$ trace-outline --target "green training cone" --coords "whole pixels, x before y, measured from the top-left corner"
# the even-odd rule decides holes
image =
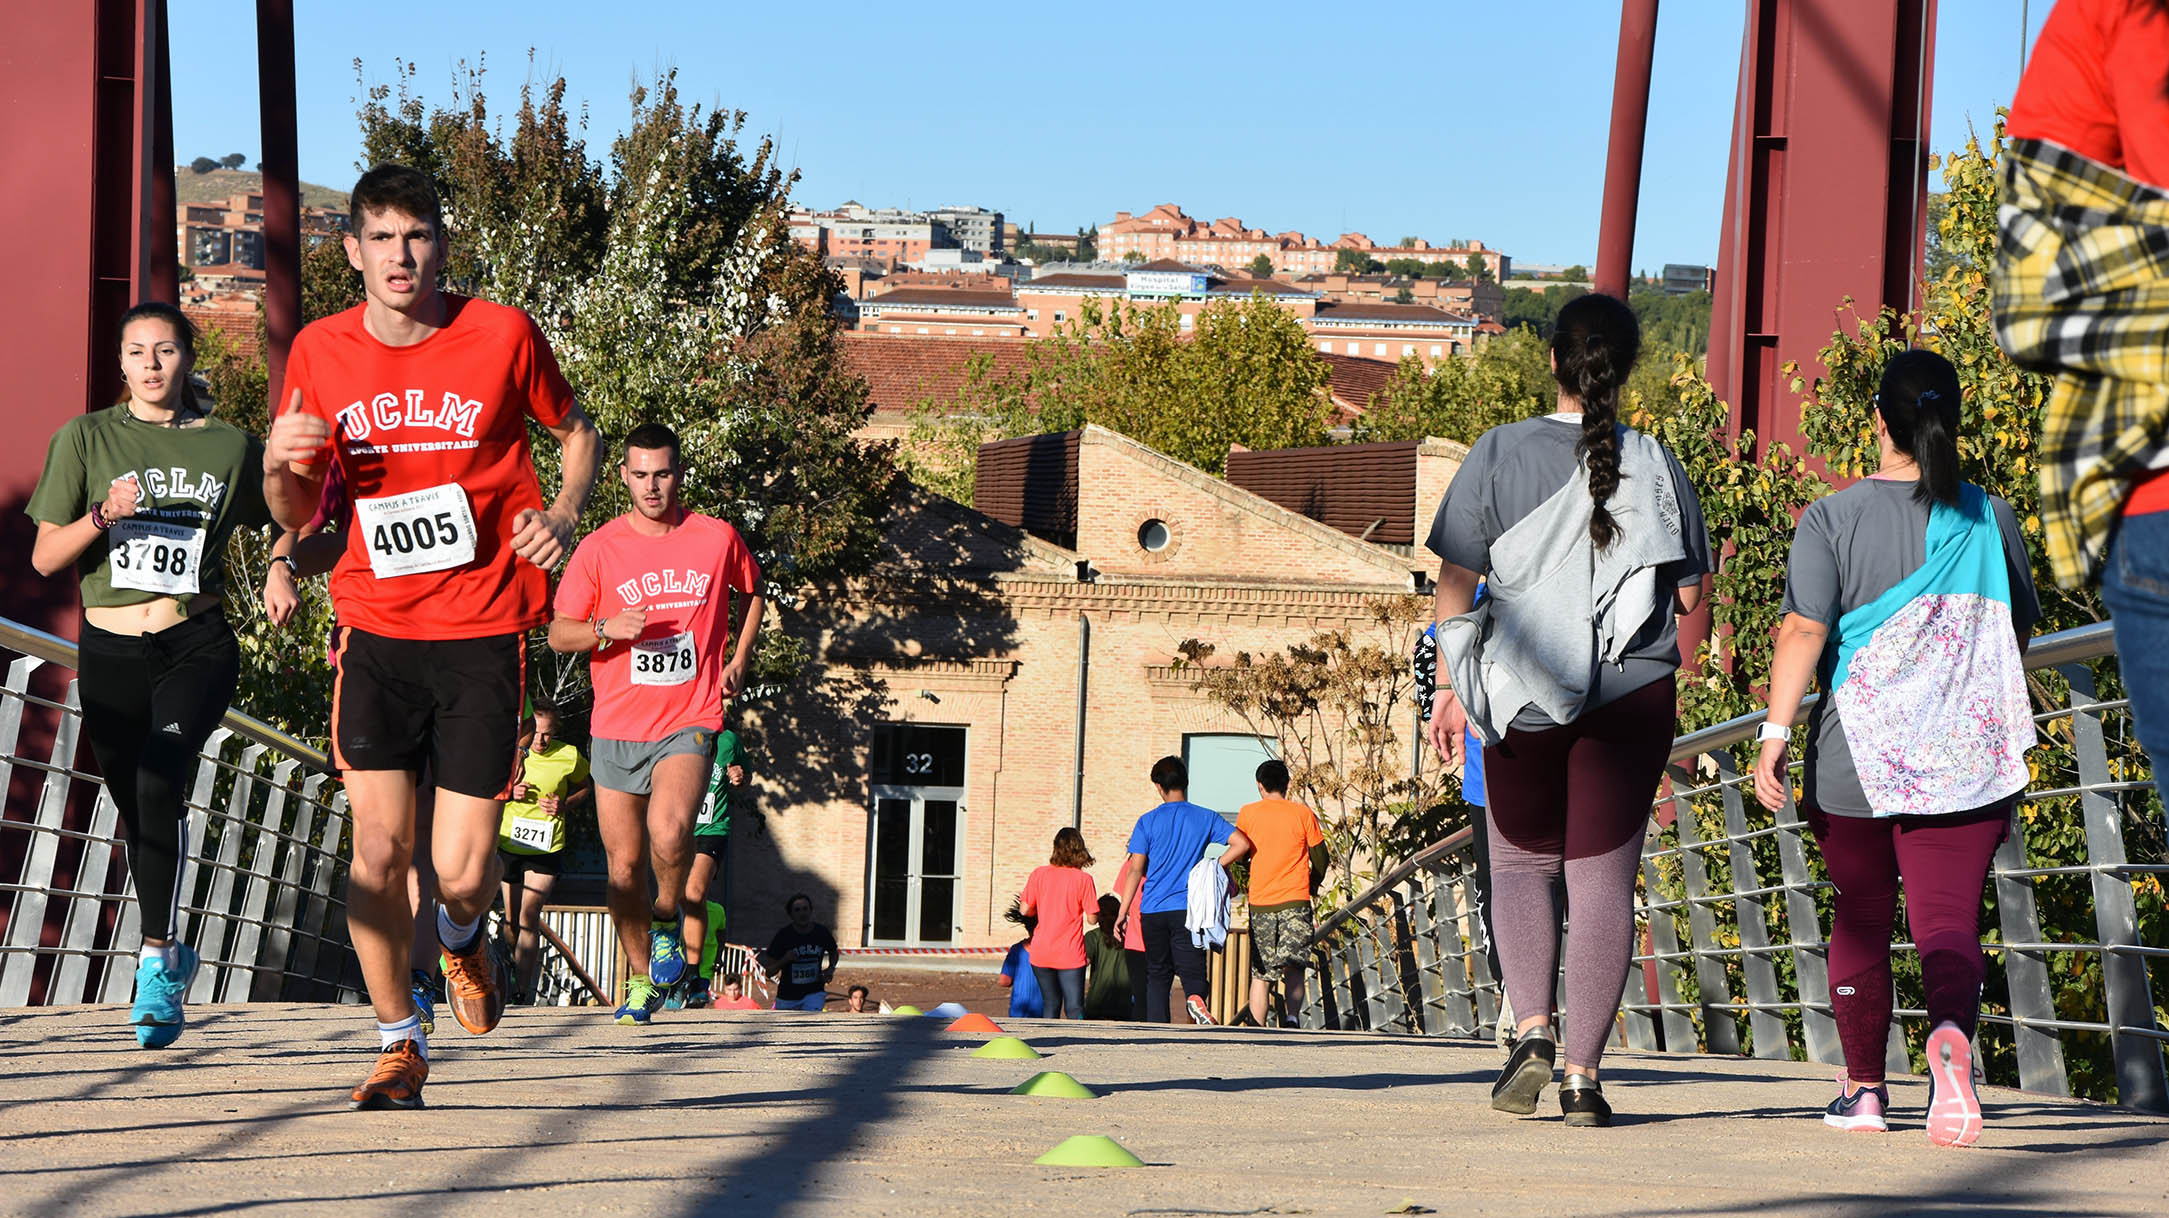
[[[1130,1168],[1143,1166],[1142,1160],[1107,1136],[1101,1135],[1076,1135],[1067,1139],[1035,1160],[1035,1164],[1069,1166]]]
[[[923,1014],[922,1010],[910,1004],[894,1007],[891,1014],[906,1016],[918,1016]]]
[[[1067,1073],[1056,1071],[1046,1071],[1036,1074],[1030,1079],[1011,1090],[1010,1094],[1040,1097],[1063,1098],[1097,1098],[1097,1093],[1080,1083]]]
[[[1014,1036],[1003,1035],[991,1039],[973,1052],[972,1056],[977,1058],[1000,1059],[1036,1059],[1044,1056]]]

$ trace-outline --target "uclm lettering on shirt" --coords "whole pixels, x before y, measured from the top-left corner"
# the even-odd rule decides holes
[[[635,579],[628,579],[617,585],[616,592],[627,605],[639,603],[643,594],[649,598],[667,595],[687,595],[704,600],[712,579],[712,573],[684,570],[665,569],[645,573]]]
[[[380,393],[367,402],[357,401],[339,412],[340,432],[351,441],[366,441],[376,430],[389,431],[401,428],[427,428],[467,438],[474,438],[483,404],[480,400],[463,398],[454,391],[444,391],[440,404],[434,407],[425,404],[426,390],[406,389],[403,398],[391,392]]]
[[[179,467],[150,468],[121,475],[122,479],[134,479],[149,497],[147,506],[166,499],[192,499],[216,510],[226,490],[226,483],[207,473],[196,474]]]

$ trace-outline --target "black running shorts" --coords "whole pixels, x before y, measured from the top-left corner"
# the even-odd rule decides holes
[[[336,671],[331,728],[334,761],[341,771],[419,770],[429,761],[437,787],[484,799],[506,799],[519,772],[518,739],[524,696],[524,637],[516,633],[461,640],[401,640],[377,635],[343,625],[335,634]]]

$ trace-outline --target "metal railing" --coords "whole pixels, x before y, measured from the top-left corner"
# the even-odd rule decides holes
[[[2035,639],[2026,658],[2037,702],[2061,702],[2035,718],[2071,771],[2037,771],[2014,831],[1997,853],[1988,885],[1995,916],[1983,945],[1990,961],[1979,1038],[1994,1081],[2044,1093],[2111,1095],[2130,1107],[2169,1112],[2157,1005],[2169,1005],[2169,989],[2150,979],[2147,960],[2169,956],[2169,944],[2142,941],[2141,924],[2163,920],[2164,829],[2131,727],[2128,700],[2097,697],[2095,661],[2115,657],[2114,635],[2106,622]],[[1825,938],[1831,886],[1809,854],[1807,827],[1790,797],[1775,816],[1760,807],[1734,753],[1765,718],[1760,711],[1677,739],[1645,841],[1637,907],[1640,943],[1626,987],[1617,1036],[1629,1047],[1843,1063],[1829,998]],[[1464,829],[1401,863],[1317,927],[1304,1024],[1436,1035],[1490,1035],[1499,1016],[1501,989],[1490,967],[1473,895],[1471,835]],[[1909,1071],[1926,1012],[1900,1005],[1889,1045],[1890,1068]],[[1900,943],[1893,963],[1902,999],[1919,966],[1912,944]],[[2057,939],[2043,933],[2043,909],[2053,910]],[[2126,848],[2131,830],[2143,856],[2135,862]]]
[[[602,1006],[619,1001],[628,966],[605,906],[553,906],[544,908],[541,921],[550,934],[541,943],[533,1001],[535,1005],[579,1006],[600,1000]],[[748,946],[726,942],[719,944],[719,958],[713,971],[716,978],[740,973],[745,993],[765,1003],[773,1002],[773,982],[760,968],[755,950]],[[592,992],[586,982],[595,983]]]
[[[180,880],[180,938],[197,948],[203,961],[188,997],[191,1002],[358,1001],[362,988],[344,916],[346,801],[322,753],[247,715],[229,709],[204,748],[186,800],[190,849]],[[0,652],[12,653],[0,691],[0,791],[35,788],[35,800],[7,801],[0,811],[0,891],[8,899],[6,928],[0,935],[0,1007],[131,1001],[139,910],[117,827],[118,812],[101,779],[77,767],[83,746],[77,681],[69,678],[59,699],[34,692],[34,675],[45,665],[74,669],[76,645],[43,631],[0,618]],[[21,754],[26,720],[52,743],[42,758]]]

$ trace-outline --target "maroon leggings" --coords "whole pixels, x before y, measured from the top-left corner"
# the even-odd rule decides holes
[[[1565,947],[1566,1061],[1595,1067],[1613,1028],[1630,963],[1634,934],[1634,888],[1646,826],[1674,733],[1676,684],[1669,676],[1586,713],[1571,724],[1539,730],[1514,729],[1484,754],[1494,926],[1508,995],[1517,1019],[1551,1011],[1558,968],[1560,911],[1554,903],[1554,883],[1563,873],[1572,911]]]
[[[2008,833],[2013,805],[2005,801],[1984,809],[1948,815],[1865,818],[1833,816],[1811,807],[1804,809],[1837,892],[1828,956],[1833,1012],[1851,1081],[1872,1087],[1884,1081],[1886,1045],[1892,1016],[1891,938],[1900,879],[1904,884],[1908,928],[1919,953],[1929,1026],[1951,1021],[1971,1037],[1976,1024],[1986,965],[1979,938],[1983,885],[1995,851]]]

